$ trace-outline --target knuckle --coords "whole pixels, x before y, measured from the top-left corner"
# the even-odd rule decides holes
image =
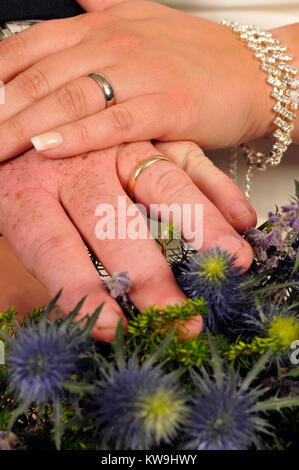
[[[131,293],[133,293],[133,290],[138,292],[148,288],[151,284],[153,280],[152,276],[152,272],[151,274],[145,274],[147,273],[137,276],[132,284]]]
[[[184,88],[179,87],[174,91],[169,89],[165,94],[164,99],[165,103],[168,103],[168,107],[172,112],[171,114],[172,126],[182,129],[188,128],[188,124],[194,120],[194,104]],[[166,82],[163,86],[168,86]]]
[[[132,295],[136,292],[141,292],[145,290],[154,289],[155,285],[155,284],[159,286],[160,282],[164,283],[166,278],[167,278],[167,271],[163,269],[159,272],[160,273],[156,272],[154,277],[152,272],[146,273],[139,273],[139,275],[133,280],[131,289],[130,291]]]
[[[204,154],[200,148],[195,144],[186,152],[185,158],[185,162],[184,169],[188,174],[192,174],[195,170],[206,169],[204,170],[208,169],[212,171],[216,170],[216,168],[213,162],[206,156]]]
[[[140,47],[141,40],[140,36],[133,32],[128,30],[119,30],[121,31],[114,32],[108,42],[110,48],[118,50],[122,50],[125,49],[127,53],[131,51],[134,52]]]
[[[57,262],[67,257],[69,252],[71,255],[78,247],[78,243],[71,243],[67,236],[63,234],[50,236],[48,234],[44,237],[34,238],[29,245],[28,243],[28,252],[34,254],[32,258],[34,262],[46,262],[50,261]]]
[[[19,119],[15,118],[8,122],[9,129],[9,135],[17,142],[22,142],[27,139],[26,138],[26,134],[25,130],[24,125]]]
[[[118,105],[120,106],[111,107],[110,112],[110,117],[112,125],[116,132],[117,131],[127,132],[130,131],[133,127],[133,117],[130,111],[123,105]]]
[[[40,98],[49,94],[50,88],[48,82],[46,78],[41,71],[35,68],[31,68],[22,73],[16,77],[17,84],[21,92],[25,97],[25,98],[30,100],[31,102],[35,102],[40,99]]]
[[[182,194],[190,185],[190,181],[188,177],[183,170],[176,167],[174,167],[158,175],[154,184],[155,194],[159,197],[171,199],[175,199],[178,194]]]
[[[89,131],[86,125],[82,123],[78,126],[77,131],[77,133],[79,142],[86,146],[88,146],[89,145],[91,140]]]
[[[87,106],[86,99],[84,92],[80,85],[76,84],[68,84],[56,92],[56,98],[59,109],[63,111],[63,113],[76,118],[80,117],[86,113]]]
[[[17,35],[9,38],[1,42],[0,51],[0,56],[5,60],[17,60],[25,54],[27,47],[22,35]]]

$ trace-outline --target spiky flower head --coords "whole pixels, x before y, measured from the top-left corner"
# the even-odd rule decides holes
[[[96,437],[98,447],[119,450],[131,449],[136,450],[146,450],[164,443],[169,443],[177,434],[188,413],[187,401],[186,396],[179,383],[175,373],[169,374],[165,373],[160,366],[156,364],[157,358],[169,343],[169,338],[166,338],[159,347],[143,364],[138,357],[137,352],[126,360],[124,346],[120,353],[116,355],[116,363],[107,363],[100,367],[101,379],[95,382],[95,389],[90,395],[88,406],[89,413],[95,423],[97,431]]]
[[[99,314],[100,308],[89,319],[85,318],[75,324],[74,320],[78,314],[83,303],[84,298],[65,319],[61,320],[57,313],[53,320],[49,323],[49,313],[55,309],[59,294],[41,314],[38,326],[33,320],[26,321],[24,330],[16,323],[14,338],[0,331],[0,335],[7,341],[7,380],[10,390],[21,404],[19,408],[13,412],[9,428],[11,428],[16,418],[27,410],[33,402],[42,407],[47,403],[51,403],[56,410],[57,420],[62,407],[60,401],[68,395],[68,384],[75,384],[78,391],[81,385],[73,380],[73,374],[80,374],[80,362],[83,344],[87,344],[87,338],[91,336],[91,330]],[[60,437],[55,441],[59,445]],[[84,320],[86,324],[82,327]]]
[[[132,356],[125,365],[110,365],[104,377],[95,383],[96,388],[91,397],[89,408],[92,412],[92,416],[100,433],[101,445],[116,450],[132,449],[137,450],[146,450],[158,445],[162,442],[169,443],[176,435],[188,411],[186,404],[186,399],[173,375],[165,375],[159,366],[153,366],[146,362],[141,364]]]
[[[244,331],[250,332],[261,337],[271,338],[276,341],[279,346],[284,350],[290,347],[293,341],[299,339],[299,316],[295,309],[293,309],[286,305],[279,305],[272,303],[266,303],[258,308],[259,313],[258,317],[250,316],[244,316]]]
[[[210,312],[207,316],[207,325],[213,330],[231,322],[244,312],[244,308],[250,309],[254,308],[248,299],[245,303],[246,290],[241,283],[248,277],[239,266],[235,266],[236,256],[232,256],[218,248],[217,249],[208,250],[203,254],[199,252],[191,256],[189,260],[184,264],[177,278],[178,283],[188,297],[194,300],[203,297],[206,302]]]
[[[193,378],[195,389],[191,401],[191,411],[185,431],[185,448],[191,450],[247,450],[253,446],[260,447],[261,443],[260,434],[264,432],[269,432],[270,424],[260,416],[260,412],[272,409],[278,410],[281,408],[299,404],[299,398],[294,399],[290,398],[281,399],[275,398],[262,400],[265,391],[258,388],[253,388],[252,383],[268,361],[271,353],[269,352],[256,363],[243,380],[238,371],[231,366],[226,367],[216,351],[215,344],[210,340],[210,344],[212,355],[212,374],[202,366],[199,373],[193,373]]]
[[[11,389],[19,400],[26,400],[30,397],[32,401],[42,405],[48,401],[52,402],[64,396],[64,391],[63,382],[70,380],[72,374],[76,372],[76,362],[77,356],[70,337],[66,334],[61,334],[60,329],[56,327],[51,329],[47,328],[43,331],[37,326],[24,330],[19,330],[7,353],[7,361],[9,365],[9,374],[8,378]]]

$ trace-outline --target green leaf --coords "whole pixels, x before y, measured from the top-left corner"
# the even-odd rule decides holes
[[[297,367],[286,374],[287,377],[299,377],[299,367]]]
[[[215,341],[213,340],[211,335],[209,331],[208,330],[207,335],[208,341],[211,353],[211,363],[212,363],[215,374],[216,381],[219,386],[222,384],[223,380],[223,371],[222,360],[219,355]]]
[[[297,253],[296,257],[295,264],[291,273],[292,274],[294,274],[297,270],[299,267],[299,247]]]
[[[28,399],[20,404],[20,406],[11,413],[10,420],[8,426],[8,431],[12,431],[11,430],[15,422],[19,416],[27,412],[31,404],[31,399]]]
[[[241,391],[245,391],[261,371],[269,360],[270,356],[274,353],[270,350],[266,352],[252,368],[247,375],[242,384],[240,388]]]
[[[101,311],[103,307],[103,304],[101,304],[95,311],[91,316],[86,315],[88,319],[83,329],[82,328],[81,339],[83,340],[87,339],[87,337],[91,335],[92,330],[99,317]]]
[[[72,393],[89,393],[93,391],[95,387],[94,385],[86,383],[75,382],[71,381],[66,381],[61,384],[65,387],[63,388],[65,388]]]
[[[170,331],[159,345],[159,347],[148,357],[147,361],[146,361],[148,365],[153,365],[161,356],[166,350],[171,343],[173,339],[176,332],[176,328],[174,328]]]
[[[58,402],[53,403],[53,407],[54,427],[54,437],[55,443],[57,450],[61,450],[61,440],[64,428],[64,424],[62,420],[63,416],[63,410],[60,401],[56,401]]]
[[[295,193],[297,198],[299,198],[299,182],[298,180],[294,180],[295,184]]]
[[[295,397],[277,398],[276,397],[260,402],[253,406],[253,410],[256,411],[265,411],[274,410],[278,411],[283,408],[297,406],[299,406],[299,397]]]
[[[86,296],[84,296],[76,306],[73,311],[71,311],[63,321],[60,327],[60,331],[63,333],[65,333],[67,329],[68,329],[80,312],[82,306],[86,298]]]
[[[125,362],[125,356],[124,335],[124,330],[123,325],[121,320],[120,318],[116,331],[115,340],[113,344],[115,352],[115,356],[117,364],[124,366]]]
[[[269,291],[281,289],[288,287],[297,286],[299,286],[299,282],[285,282],[287,283],[276,284],[274,283],[264,288],[258,289],[253,292],[256,294],[266,293]]]
[[[272,270],[266,270],[262,272],[257,274],[242,282],[242,286],[248,288],[255,285],[268,275],[271,271]]]
[[[57,300],[58,302],[60,295],[61,297],[62,290],[62,288],[57,294],[49,303],[43,312],[40,313],[44,313],[45,311],[45,315],[47,318],[54,308],[57,306]]]

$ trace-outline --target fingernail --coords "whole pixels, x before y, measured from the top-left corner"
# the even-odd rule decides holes
[[[116,329],[120,320],[121,320],[121,316],[116,310],[112,309],[111,308],[106,310],[104,306],[102,313],[101,312],[98,319],[96,323],[96,327],[102,329]]]
[[[38,152],[49,149],[55,148],[62,144],[63,142],[63,138],[61,134],[57,132],[48,132],[31,138],[31,141],[35,148]]]
[[[232,207],[231,206],[230,214],[233,220],[234,219],[238,219],[250,216],[252,216],[251,205],[250,207],[249,203],[241,201],[237,201],[239,202],[234,203]]]
[[[107,310],[104,317],[103,315],[101,320],[101,314],[95,326],[96,330],[95,333],[95,338],[101,341],[108,342],[114,341],[117,328],[119,323],[122,319],[121,315],[114,310]]]
[[[226,235],[228,236],[223,236],[219,238],[217,242],[217,246],[222,250],[227,250],[230,254],[234,254],[235,253],[244,247],[243,243],[238,239],[233,236]]]

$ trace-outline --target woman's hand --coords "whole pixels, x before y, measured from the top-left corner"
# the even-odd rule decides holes
[[[0,160],[6,160],[30,147],[30,138],[43,135],[34,141],[46,156],[62,158],[122,143],[153,139],[162,141],[179,140],[192,140],[207,148],[223,147],[265,135],[268,131],[272,118],[270,92],[258,62],[235,35],[224,26],[185,14],[153,2],[141,0],[97,2],[100,8],[107,11],[95,11],[77,17],[38,24],[0,44],[0,61],[1,79],[5,82],[6,104],[0,108],[0,138],[3,143],[0,153]],[[87,75],[93,72],[101,72],[110,80],[115,92],[117,105],[105,110],[104,101],[100,87]],[[82,0],[81,5],[96,3]]]
[[[63,160],[51,160],[39,155],[33,150],[0,166],[0,232],[6,235],[13,249],[26,268],[43,283],[52,297],[63,287],[60,306],[67,313],[83,296],[87,296],[81,314],[91,313],[101,302],[105,304],[94,330],[95,337],[102,340],[113,340],[116,326],[120,318],[126,321],[119,306],[102,286],[100,278],[87,253],[83,240],[88,244],[110,274],[119,271],[127,271],[132,281],[130,299],[141,310],[152,304],[164,306],[170,302],[180,303],[186,298],[178,287],[171,271],[156,242],[149,237],[145,239],[117,238],[100,240],[96,228],[100,219],[96,208],[107,204],[116,209],[118,205],[118,197],[122,196],[132,214],[125,219],[126,228],[135,216],[136,208],[126,194],[130,171],[140,161],[150,156],[163,152],[177,163],[161,161],[146,169],[138,178],[135,189],[136,201],[143,204],[147,209],[153,204],[187,204],[191,207],[189,221],[194,232],[202,230],[200,226],[196,226],[195,207],[199,204],[203,205],[203,249],[217,245],[237,255],[239,264],[248,266],[252,259],[252,247],[236,232],[256,223],[255,213],[241,192],[222,172],[212,165],[195,144],[188,142],[160,144],[159,151],[149,143],[130,144]],[[197,318],[187,327],[191,335],[201,331],[201,319]],[[146,222],[141,218],[139,231],[147,233]],[[123,214],[116,212],[115,222],[123,222]],[[114,221],[110,218],[107,222],[111,227]],[[219,195],[225,192],[225,198]]]

